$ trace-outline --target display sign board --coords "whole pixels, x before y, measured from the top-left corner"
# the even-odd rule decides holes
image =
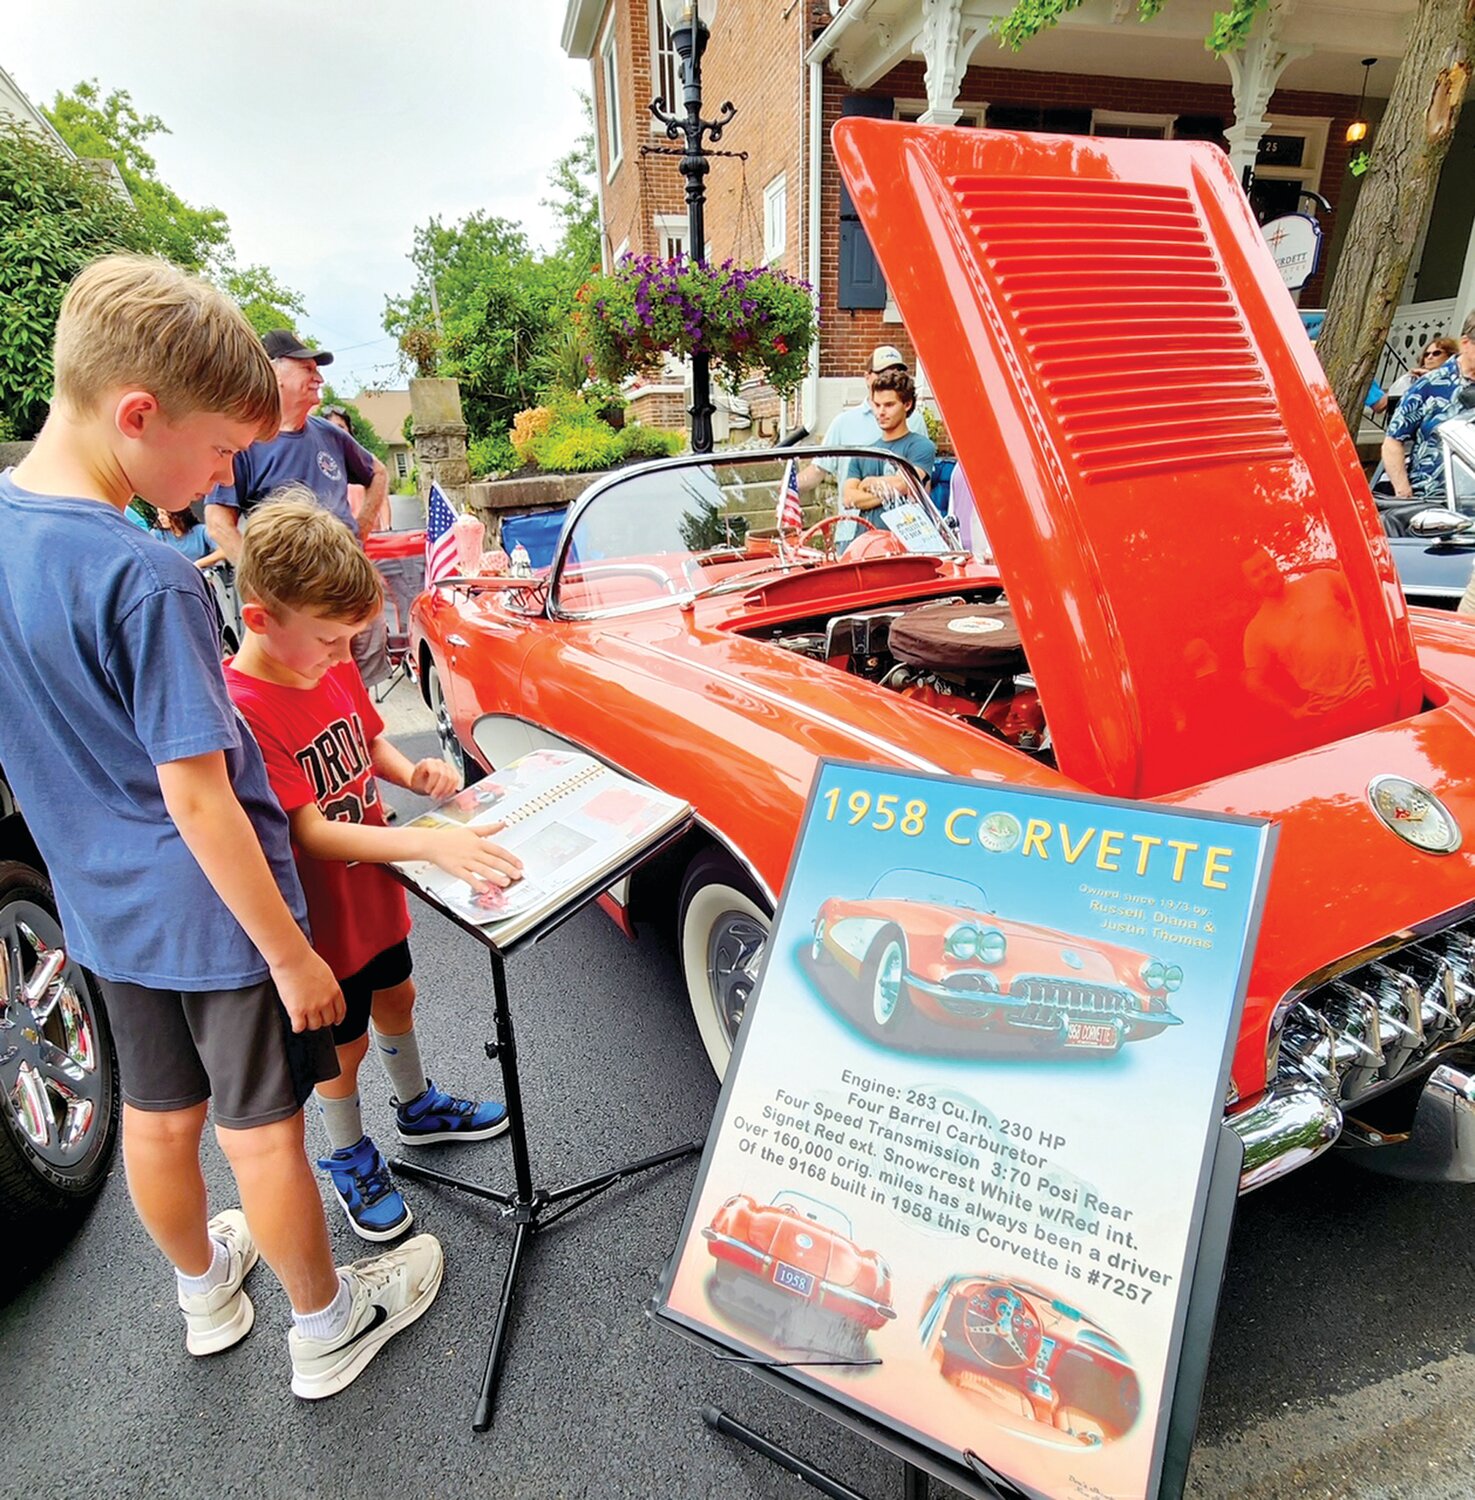
[[[1272,253],[1285,285],[1291,290],[1299,290],[1314,275],[1319,259],[1322,232],[1316,221],[1307,214],[1287,214],[1271,220],[1261,226],[1261,231]]]
[[[831,762],[822,763],[763,968],[728,1075],[679,1243],[655,1310],[689,1332],[780,1368],[782,1376],[966,1474],[970,1452],[1031,1496],[1156,1497],[1207,1188],[1269,853],[1268,826],[1246,820]]]

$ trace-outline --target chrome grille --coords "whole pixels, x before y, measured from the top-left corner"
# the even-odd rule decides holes
[[[1309,992],[1289,1008],[1279,1039],[1275,1073],[1281,1080],[1310,1079],[1342,1104],[1384,1090],[1403,1078],[1417,1074],[1442,1050],[1475,1037],[1475,918],[1392,951]]]
[[[1138,1014],[1139,1008],[1136,997],[1127,992],[1109,987],[1039,976],[1020,976],[1011,983],[1009,994],[1036,1005],[1050,1007],[1076,1014],[1097,1015]]]

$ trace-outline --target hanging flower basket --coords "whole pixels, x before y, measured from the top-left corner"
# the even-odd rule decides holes
[[[756,373],[784,397],[793,392],[804,378],[815,324],[812,294],[808,284],[775,269],[740,267],[729,260],[713,267],[678,257],[667,261],[651,256],[625,256],[610,273],[594,277],[580,289],[576,313],[596,375],[614,381],[657,368],[666,352],[685,358],[704,351],[709,356],[715,377],[731,388]]]

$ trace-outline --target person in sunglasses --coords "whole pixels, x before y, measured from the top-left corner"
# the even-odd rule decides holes
[[[1430,340],[1422,351],[1417,362],[1391,383],[1387,390],[1371,403],[1371,409],[1376,415],[1396,407],[1415,381],[1437,369],[1458,352],[1459,340],[1449,337],[1438,337]]]
[[[1466,316],[1454,354],[1411,383],[1387,427],[1380,454],[1394,493],[1401,498],[1438,500],[1444,497],[1444,465],[1436,429],[1449,418],[1463,415],[1475,407],[1475,311]]]

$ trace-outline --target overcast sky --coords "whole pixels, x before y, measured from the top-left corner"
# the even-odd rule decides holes
[[[577,91],[590,89],[589,64],[567,60],[559,49],[562,0],[298,0],[4,0],[0,63],[38,105],[87,77],[128,92],[140,114],[158,114],[173,133],[151,142],[161,178],[190,204],[219,207],[228,217],[240,263],[262,262],[303,295],[309,312],[302,327],[340,357],[328,373],[340,394],[353,395],[362,384],[400,384],[393,343],[381,329],[383,297],[410,289],[412,230],[435,214],[450,224],[479,208],[522,223],[535,243],[548,244],[554,233],[551,217],[539,204],[553,162],[570,148],[582,125]]]

